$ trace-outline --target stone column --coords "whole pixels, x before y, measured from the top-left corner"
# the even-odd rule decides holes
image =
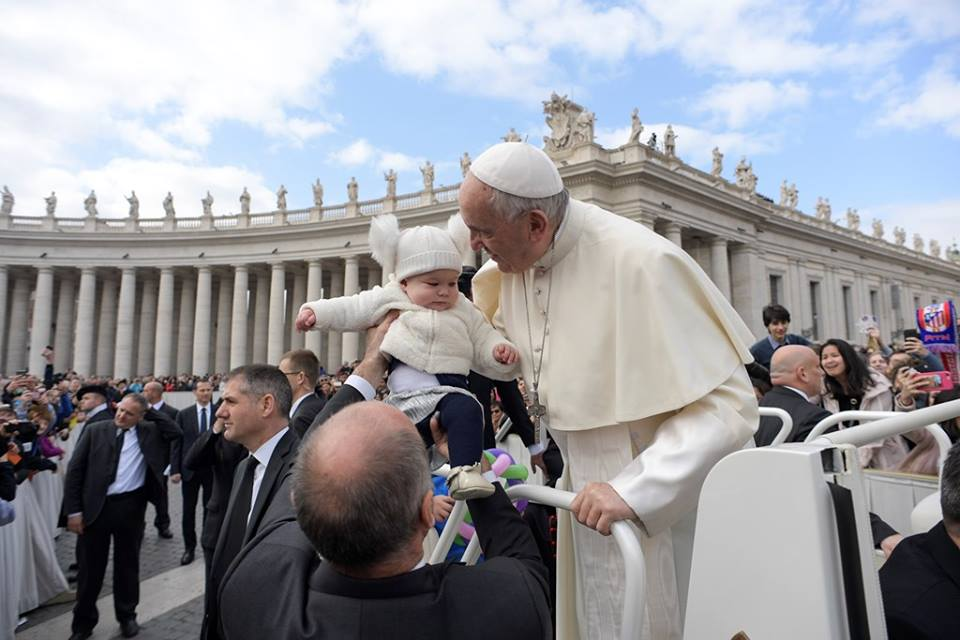
[[[328,331],[327,361],[327,365],[326,369],[329,374],[335,374],[339,369],[343,362],[341,359],[342,355],[342,333],[335,331]],[[329,298],[335,298],[343,295],[344,291],[344,276],[343,272],[335,272],[331,272]]]
[[[133,345],[136,316],[136,273],[134,267],[126,267],[122,269],[117,320],[116,344],[113,371],[113,377],[129,379],[133,376]]]
[[[664,233],[666,238],[678,246],[682,248],[682,226],[674,222],[670,222],[666,224]]]
[[[306,292],[307,284],[307,274],[299,265],[294,275],[293,289],[292,294],[292,311],[290,341],[290,350],[301,349],[305,348],[305,334],[297,331],[295,324],[296,317],[302,304],[307,301],[307,296]]]
[[[741,244],[735,246],[731,252],[731,268],[732,278],[731,289],[732,303],[735,309],[756,337],[763,336],[766,332],[762,322],[761,313],[763,302],[763,290],[759,256],[756,249],[749,245]]]
[[[46,362],[42,354],[45,348],[51,341],[51,328],[53,316],[53,299],[54,289],[53,266],[40,266],[37,273],[30,339],[29,368],[31,374],[38,376],[42,379]]]
[[[108,375],[112,372],[114,364],[114,352],[117,323],[117,282],[111,276],[103,279],[101,289],[97,346],[96,369],[95,374],[100,375]]]
[[[192,359],[196,297],[196,286],[197,282],[192,273],[189,273],[182,278],[177,338],[176,362],[174,373],[192,373]]]
[[[55,356],[54,367],[56,372],[64,372],[70,370],[73,351],[74,320],[76,297],[76,282],[71,274],[67,276],[61,276],[58,280],[59,284],[55,334],[54,339]]]
[[[167,376],[175,374],[175,368],[172,363],[173,349],[174,294],[175,284],[173,267],[163,267],[160,272],[158,297],[157,302],[155,339],[154,372],[157,376]]]
[[[210,349],[212,314],[212,272],[208,265],[198,267],[193,346],[192,369],[193,373],[202,375],[212,373],[210,365]]]
[[[152,277],[144,277],[142,286],[136,372],[138,376],[155,374],[155,356],[158,298],[157,281]]]
[[[710,256],[711,276],[713,281],[727,299],[729,300],[731,296],[730,285],[730,277],[727,247],[727,241],[725,238],[715,237],[710,241]]]
[[[8,301],[9,293],[8,284],[8,267],[5,265],[0,265],[0,368],[6,363],[6,351],[8,307]]]
[[[230,368],[231,325],[233,292],[234,283],[232,278],[228,277],[228,272],[224,272],[220,277],[219,281],[217,315],[217,333],[214,372],[219,373],[227,372]],[[243,338],[245,344],[245,334]]]
[[[368,268],[365,290],[370,290],[381,283],[381,270],[371,264]],[[475,267],[475,263],[471,263]],[[470,253],[475,256],[473,252]]]
[[[257,273],[256,295],[255,299],[253,349],[253,361],[257,363],[267,363],[270,309],[270,274],[262,270]]]
[[[27,366],[27,353],[26,349],[28,337],[28,309],[31,284],[25,274],[15,272],[10,312],[6,372],[11,375]]]
[[[280,359],[284,352],[284,330],[285,326],[284,311],[284,306],[285,281],[286,277],[284,264],[280,262],[271,264],[271,274],[268,329],[267,362],[274,365],[278,364]]]
[[[342,295],[349,296],[358,293],[359,289],[359,260],[357,256],[349,256],[345,258],[344,283],[344,290]],[[344,332],[342,339],[342,361],[348,363],[357,359],[359,355],[359,333],[355,332]]]
[[[234,273],[232,307],[232,316],[230,340],[230,355],[229,370],[247,364],[247,327],[248,311],[247,307],[248,289],[248,267],[244,264],[239,264],[234,267]]]
[[[306,297],[308,301],[320,299],[322,294],[322,262],[318,259],[313,259],[308,262],[307,283],[307,288]],[[309,331],[305,334],[304,347],[310,350],[319,357],[322,349],[322,331],[313,330]]]
[[[81,376],[88,376],[93,374],[93,338],[95,329],[96,281],[96,272],[94,267],[83,267],[81,272],[78,297],[76,327],[74,345],[73,369]]]
[[[799,260],[795,258],[788,258],[788,267],[786,277],[786,293],[789,304],[789,309],[796,314],[799,326],[794,326],[794,332],[799,333],[811,326],[806,319],[807,317],[802,300],[802,294],[806,284],[803,279]]]

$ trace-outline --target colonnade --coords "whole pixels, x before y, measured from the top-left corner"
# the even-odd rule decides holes
[[[49,266],[31,267],[0,265],[0,367],[9,374],[25,368],[36,374],[44,372],[44,347],[53,346],[55,372],[73,370],[84,376],[96,375],[127,379],[141,375],[205,374],[224,371],[251,362],[277,363],[286,350],[306,347],[316,352],[328,371],[359,358],[362,339],[358,333],[319,332],[297,333],[293,322],[301,304],[309,299],[350,294],[382,283],[381,269],[366,255],[352,255],[341,258],[291,260],[251,264],[142,267]]]

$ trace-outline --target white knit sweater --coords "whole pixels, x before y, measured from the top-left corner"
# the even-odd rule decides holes
[[[518,366],[498,363],[493,357],[493,348],[499,344],[512,344],[494,329],[479,310],[461,293],[454,307],[445,311],[438,311],[419,306],[410,301],[397,282],[393,281],[382,287],[378,287],[350,296],[306,302],[300,309],[311,309],[317,318],[313,330],[357,331],[364,330],[376,324],[391,310],[397,310],[401,313],[391,326],[383,340],[381,351],[417,369],[433,374],[467,374],[471,370],[496,380],[510,380],[516,377]]]

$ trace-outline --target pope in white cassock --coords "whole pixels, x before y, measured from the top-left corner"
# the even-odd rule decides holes
[[[618,637],[622,609],[623,569],[619,552],[608,531],[612,522],[629,518],[638,525],[645,559],[647,588],[644,639],[680,638],[682,633],[671,527],[694,510],[704,477],[718,460],[745,445],[758,426],[757,402],[743,365],[752,360],[748,347],[754,338],[721,293],[688,254],[644,226],[590,204],[570,199],[554,163],[541,151],[521,141],[492,146],[474,161],[459,191],[460,208],[475,250],[484,248],[492,258],[473,279],[475,303],[520,350],[523,375],[533,402],[532,413],[544,412],[543,422],[563,453],[566,469],[558,487],[577,492],[572,513],[584,528],[560,513],[558,552],[557,638],[592,640]]]

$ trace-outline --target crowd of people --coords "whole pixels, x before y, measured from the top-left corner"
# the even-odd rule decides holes
[[[270,637],[533,638],[616,638],[623,604],[624,569],[609,532],[616,521],[633,520],[646,565],[645,638],[681,638],[680,610],[672,528],[694,508],[704,477],[719,459],[748,445],[768,446],[780,427],[758,417],[758,405],[784,408],[795,420],[788,442],[802,441],[825,415],[850,409],[909,411],[956,396],[929,392],[918,373],[943,366],[917,339],[884,346],[877,330],[865,337],[869,350],[836,338],[817,345],[789,332],[790,312],[774,304],[762,311],[769,335],[750,347],[752,337],[737,314],[690,257],[640,224],[570,198],[551,159],[528,144],[508,141],[478,156],[459,191],[463,230],[469,246],[494,256],[472,279],[459,268],[464,248],[452,230],[404,231],[386,218],[374,256],[394,278],[389,289],[305,304],[297,316],[297,328],[351,330],[370,325],[364,358],[327,377],[310,350],[289,351],[276,363],[247,365],[216,376],[83,380],[72,373],[3,379],[3,426],[11,441],[0,467],[0,518],[6,518],[18,483],[56,472],[63,503],[57,505],[58,525],[77,535],[76,563],[54,585],[77,581],[71,640],[89,638],[99,620],[96,605],[112,545],[114,613],[124,638],[138,635],[139,559],[148,505],[153,503],[158,536],[172,537],[166,494],[180,489],[183,499],[181,564],[192,564],[199,543],[205,563],[203,640]],[[543,471],[546,482],[575,493],[570,513],[546,519],[513,508],[480,448],[489,448],[506,429],[517,436],[531,466]],[[435,495],[434,486],[466,500],[486,558],[482,565],[424,564],[424,539],[450,513],[451,501]],[[936,473],[936,445],[921,429],[862,449],[861,460],[868,468]],[[960,555],[959,449],[955,445],[943,473],[943,522],[928,536]],[[925,553],[874,515],[874,541],[893,562],[882,584],[899,584],[912,564],[898,548]],[[890,629],[916,628],[893,586],[884,590],[885,606],[899,616]],[[163,400],[165,392],[190,390],[196,402],[177,411]],[[929,570],[923,579],[949,604],[955,596]],[[452,464],[445,488],[430,480],[443,461]],[[53,526],[37,541],[52,563]],[[574,370],[617,384],[585,385]],[[933,613],[943,630],[956,624]],[[956,440],[956,421],[942,426]],[[685,340],[665,339],[668,326]],[[269,598],[249,585],[269,586]]]

